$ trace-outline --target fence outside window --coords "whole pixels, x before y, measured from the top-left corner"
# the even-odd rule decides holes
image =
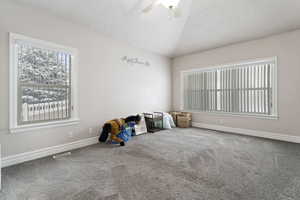
[[[16,42],[15,50],[16,52],[16,59],[18,78],[18,124],[21,125],[49,121],[53,121],[69,119],[71,115],[71,55],[68,53],[47,49],[43,49],[25,41],[20,40]]]

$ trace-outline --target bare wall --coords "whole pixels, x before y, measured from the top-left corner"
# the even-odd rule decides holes
[[[233,63],[247,60],[270,57],[274,56],[278,56],[278,106],[279,118],[278,120],[260,119],[253,117],[239,116],[235,116],[207,113],[197,113],[193,114],[193,121],[203,123],[220,125],[223,120],[224,126],[264,131],[300,136],[300,122],[299,124],[300,109],[299,102],[300,96],[300,30],[298,30],[258,40],[232,45],[204,52],[197,53],[184,56],[178,57],[173,60],[173,109],[180,109],[180,71],[189,69],[213,66],[220,64]]]
[[[105,120],[117,117],[122,117],[140,112],[160,110],[166,111],[170,109],[171,105],[171,67],[170,59],[141,50],[103,36],[91,30],[87,27],[75,24],[29,7],[16,5],[7,1],[0,1],[0,113],[0,142],[2,145],[2,156],[7,156],[70,142],[98,135],[99,129]],[[8,133],[8,118],[9,114],[8,107],[8,73],[9,69],[8,40],[8,32],[13,32],[71,47],[78,49],[79,53],[79,91],[79,110],[81,122],[79,126],[54,128],[15,134]],[[119,60],[124,56],[143,58],[151,63],[151,67],[139,66],[128,66]],[[70,130],[75,134],[73,138],[68,137]],[[93,135],[88,133],[89,127],[93,128]]]

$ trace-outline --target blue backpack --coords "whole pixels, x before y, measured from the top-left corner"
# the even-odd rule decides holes
[[[121,127],[121,133],[119,133],[117,137],[121,139],[125,142],[127,142],[131,139],[133,135],[133,131],[135,124],[134,122],[130,122],[126,124]],[[118,142],[112,141],[112,144],[118,144]]]

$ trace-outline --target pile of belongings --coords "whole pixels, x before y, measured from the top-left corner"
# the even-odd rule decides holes
[[[126,124],[125,123],[122,127],[121,125],[121,133],[119,133],[117,137],[121,139],[125,142],[129,142],[127,141],[131,140],[132,136],[135,136],[135,134],[133,130],[134,130],[135,124],[136,123],[130,122]],[[119,143],[115,141],[111,141],[112,144],[117,144]]]

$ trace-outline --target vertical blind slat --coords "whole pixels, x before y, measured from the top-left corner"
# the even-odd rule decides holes
[[[214,69],[206,70],[195,72],[190,72],[185,75],[183,81],[185,85],[183,86],[185,98],[183,103],[184,109],[191,110],[195,110],[211,112],[220,111],[218,112],[241,113],[266,114],[271,116],[273,107],[272,102],[273,100],[274,74],[275,61],[270,61],[270,63],[256,63],[254,64],[225,66]],[[59,111],[64,108],[66,113],[68,108],[67,101],[57,102],[56,106],[50,105],[54,112],[58,112],[59,119],[67,115]],[[62,65],[62,67],[66,67],[66,61],[67,59],[64,54],[64,57],[60,57]],[[41,106],[32,108],[32,112],[40,112]]]
[[[268,114],[270,114],[271,108],[270,92],[270,83],[271,85],[270,81],[270,77],[271,71],[270,73],[271,69],[270,71],[270,66],[268,63],[267,74],[268,72],[267,77],[267,86],[268,98],[267,96],[268,102]]]

